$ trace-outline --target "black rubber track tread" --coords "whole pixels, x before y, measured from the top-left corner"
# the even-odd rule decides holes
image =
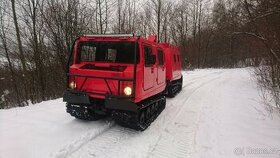
[[[167,92],[167,97],[172,98],[174,98],[182,89],[182,85],[183,77],[180,78],[182,79],[177,80],[173,83],[170,84],[172,85],[169,85],[167,89],[168,93]]]
[[[132,115],[131,118],[138,118],[140,112],[147,112],[145,111],[147,108],[151,108],[153,102],[162,103],[158,105],[158,109],[152,113],[150,118],[148,119],[144,125],[142,125],[139,123],[139,119],[135,120],[126,121],[122,121],[122,119],[115,118],[113,117],[119,125],[130,128],[140,131],[143,131],[147,129],[150,125],[159,115],[164,109],[166,104],[166,100],[165,96],[161,95],[162,96],[158,97],[145,101],[145,103],[142,103],[145,105],[140,105],[141,108],[139,109],[138,113],[130,114]],[[146,106],[145,104],[149,104],[151,105]]]
[[[82,109],[78,111],[80,112],[75,111],[78,109],[76,108],[74,108],[67,103],[66,108],[66,110],[69,114],[77,119],[89,121],[95,121],[100,119],[104,117],[105,116],[99,115],[95,113],[89,109],[88,108],[87,112],[82,112],[84,108],[85,107],[79,107]]]

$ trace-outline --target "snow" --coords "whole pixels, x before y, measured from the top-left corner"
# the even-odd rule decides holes
[[[115,124],[110,118],[90,122],[78,120],[66,113],[65,106],[61,99],[47,101],[26,107],[0,110],[0,158],[36,158],[38,157],[45,158],[110,157],[193,157],[197,158],[212,157],[214,158],[219,157],[266,157],[273,158],[280,157],[280,114],[275,110],[272,114],[266,111],[261,97],[259,96],[256,83],[250,73],[250,68],[244,69],[206,69],[184,72],[184,89],[174,98],[168,99],[166,108],[152,124],[148,129],[143,132],[125,128]]]

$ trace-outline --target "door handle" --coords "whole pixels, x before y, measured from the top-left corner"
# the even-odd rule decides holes
[[[154,67],[151,68],[151,73],[154,73]]]

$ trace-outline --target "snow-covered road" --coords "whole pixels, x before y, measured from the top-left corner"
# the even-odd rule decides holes
[[[117,157],[214,157],[280,157],[280,119],[277,113],[270,114],[266,112],[262,100],[259,96],[256,85],[250,74],[249,69],[209,69],[184,72],[184,84],[182,92],[172,99],[167,99],[167,107],[152,124],[148,129],[143,132],[136,131],[122,127],[116,124],[108,118],[102,120],[90,122],[75,119],[65,112],[65,105],[61,99],[48,101],[26,107],[4,110],[0,110],[0,158],[32,158],[45,157],[58,158]],[[263,153],[255,153],[254,150],[269,150],[269,152]]]

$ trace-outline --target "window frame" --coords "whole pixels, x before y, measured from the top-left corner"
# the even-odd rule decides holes
[[[157,48],[157,54],[158,64],[159,66],[163,66],[165,62],[163,49],[159,48]],[[160,57],[160,53],[161,55],[161,60]],[[161,61],[161,62],[160,63],[160,61]]]

